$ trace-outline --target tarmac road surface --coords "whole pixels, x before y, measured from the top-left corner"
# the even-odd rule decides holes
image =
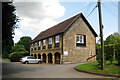
[[[78,71],[74,70],[74,66],[78,65],[78,63],[76,64],[54,64],[56,65],[50,64],[29,64],[15,63],[4,61],[2,61],[2,77],[5,78],[107,78],[104,76],[102,76],[90,74],[81,72],[76,72]]]

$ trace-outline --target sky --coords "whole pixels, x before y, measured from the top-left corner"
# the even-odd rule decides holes
[[[65,20],[80,13],[84,13],[83,14],[87,19],[88,21],[92,26],[95,31],[98,35],[97,41],[99,37],[99,28],[98,11],[98,7],[94,7],[97,5],[97,2],[91,2],[87,0],[87,1],[74,0],[68,1],[70,0],[64,1],[66,0],[46,0],[34,1],[26,0],[26,2],[22,0],[14,0],[14,3],[13,3],[16,8],[16,12],[15,12],[18,17],[19,17],[20,21],[21,22],[17,23],[19,27],[20,28],[15,29],[14,42],[15,43],[17,43],[20,39],[21,37],[25,36],[29,36],[33,39],[42,31],[43,31]],[[101,3],[102,9],[102,20],[104,28],[103,30],[104,36],[104,40],[109,35],[115,32],[118,32],[118,1],[102,1],[102,5]],[[91,12],[94,8],[96,9],[91,13]]]

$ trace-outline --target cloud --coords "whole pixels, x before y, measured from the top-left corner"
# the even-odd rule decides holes
[[[16,35],[12,35],[14,36],[13,41],[14,39],[14,43],[17,43],[19,40],[22,35],[23,37],[23,33],[16,29],[14,30],[15,34]]]
[[[14,4],[16,8],[16,13],[19,17],[21,19],[20,23],[20,27],[23,29],[27,29],[33,31],[38,31],[40,32],[46,29],[47,29],[52,26],[58,23],[54,20],[63,16],[65,12],[65,8],[59,3],[59,0],[42,0],[39,2],[22,2],[23,1],[19,2],[17,2],[17,0],[16,1]]]
[[[16,29],[13,31],[15,32],[15,36],[22,36],[24,34]]]

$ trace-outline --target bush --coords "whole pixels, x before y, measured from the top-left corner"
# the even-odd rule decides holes
[[[21,54],[17,52],[14,52],[10,54],[9,57],[10,61],[13,62],[19,62],[20,58],[22,58],[22,55]]]
[[[116,45],[116,59],[119,65],[120,65],[120,46],[118,45]]]

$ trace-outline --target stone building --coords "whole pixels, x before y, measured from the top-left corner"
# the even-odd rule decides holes
[[[35,57],[36,58],[42,59],[43,62],[48,63],[56,64],[69,63],[83,62],[88,61],[92,61],[96,60],[96,39],[97,35],[96,33],[91,26],[82,13],[80,13],[52,27],[44,31],[39,34],[32,40],[30,44],[31,44],[30,51],[30,55]]]

